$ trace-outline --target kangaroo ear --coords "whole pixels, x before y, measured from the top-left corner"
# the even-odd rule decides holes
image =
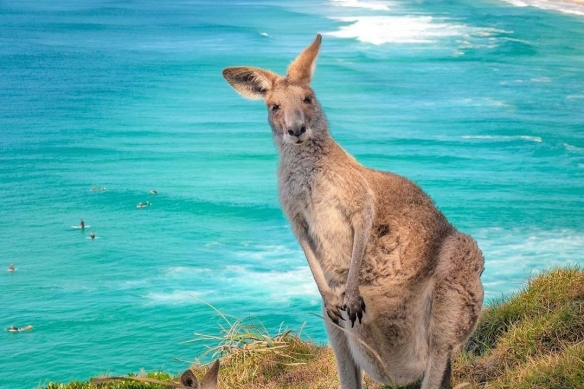
[[[275,81],[278,76],[273,72],[257,68],[249,67],[231,67],[223,70],[223,76],[236,91],[245,97],[252,99],[258,99],[265,98],[266,93],[271,90]]]
[[[216,360],[212,366],[207,372],[203,378],[202,381],[201,385],[201,389],[216,389],[217,385],[217,381],[219,370],[220,365],[219,360]]]
[[[196,377],[190,369],[187,369],[180,377],[180,383],[182,388],[193,389],[198,389],[199,385],[198,381]]]
[[[301,53],[291,64],[288,69],[287,78],[291,83],[296,84],[307,85],[310,83],[315,67],[315,61],[318,54],[322,38],[321,34],[318,34],[314,42]]]

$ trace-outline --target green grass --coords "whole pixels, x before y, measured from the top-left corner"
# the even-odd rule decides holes
[[[460,380],[466,380],[478,388],[486,387],[490,388],[544,388],[549,389],[584,388],[584,359],[582,355],[584,344],[584,272],[579,267],[564,269],[555,269],[531,280],[523,290],[512,297],[500,300],[484,311],[476,331],[469,343],[471,349],[458,358],[455,372]]]
[[[45,389],[95,389],[99,388],[118,389],[167,389],[170,387],[156,384],[139,382],[128,380],[125,381],[116,381],[108,383],[104,385],[96,385],[86,382],[71,382],[67,384],[62,384],[50,383]],[[159,372],[157,373],[150,373],[141,375],[141,376],[157,380],[169,382],[174,380],[175,378],[172,374]],[[128,375],[131,377],[136,377],[136,375]]]
[[[470,389],[584,389],[584,271],[577,267],[564,269],[555,269],[529,280],[525,288],[515,295],[500,299],[483,311],[478,327],[463,352],[458,354],[453,361],[453,385]],[[281,330],[273,336],[253,318],[238,319],[219,312],[225,323],[219,336],[197,335],[196,341],[214,342],[201,357],[220,358],[222,364],[219,376],[219,388],[264,389],[335,389],[339,387],[334,358],[331,348],[302,340],[299,334]],[[118,381],[98,386],[102,388],[131,389],[162,388],[155,384]],[[46,389],[93,389],[98,387],[88,383],[73,382],[68,384],[49,384]],[[199,378],[207,368],[196,362],[191,368]],[[378,389],[383,388],[365,377],[364,389]],[[169,375],[153,373],[149,377],[165,381],[174,379]],[[407,389],[418,387],[410,384]]]

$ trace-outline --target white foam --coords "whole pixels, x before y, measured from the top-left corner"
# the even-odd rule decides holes
[[[147,294],[146,298],[150,300],[154,303],[163,304],[182,304],[191,302],[197,304],[200,302],[196,299],[198,298],[205,300],[204,296],[210,295],[210,292],[204,292],[193,290],[175,290],[171,292],[152,292]]]
[[[429,43],[439,37],[443,37],[461,35],[460,27],[455,25],[450,25],[434,21],[432,17],[428,16],[362,16],[360,17],[342,17],[333,19],[350,24],[342,27],[337,31],[326,33],[328,35],[340,38],[355,38],[362,42],[377,45],[388,43]]]
[[[373,10],[388,11],[389,9],[388,2],[371,0],[370,1],[350,0],[330,0],[333,5],[345,7],[357,8],[361,8]]]
[[[206,295],[211,296],[215,300],[221,296],[229,298],[235,296],[245,299],[253,298],[254,300],[267,299],[272,303],[286,304],[295,299],[302,299],[312,305],[319,305],[321,300],[311,273],[301,250],[294,245],[254,245],[241,242],[238,250],[224,253],[224,258],[229,258],[229,262],[217,269],[208,267],[200,264],[191,266],[173,266],[165,268],[156,280],[159,289],[144,295],[151,304],[189,304],[194,299],[190,296],[202,297]],[[207,290],[212,285],[220,289],[221,294]],[[199,290],[193,290],[200,281],[202,279],[206,280]]]
[[[475,107],[490,106],[508,108],[514,108],[513,106],[504,101],[490,98],[467,98],[455,100],[452,102],[457,105],[471,106]]]
[[[293,298],[308,298],[312,301],[319,301],[320,296],[303,254],[298,248],[292,248],[282,245],[262,245],[251,248],[253,250],[240,251],[233,254],[238,258],[237,264],[227,266],[225,270],[230,284],[237,289],[241,288],[247,292],[264,296],[269,296],[270,300],[282,303],[287,302]],[[258,270],[258,266],[266,266],[266,271]]]
[[[527,279],[554,267],[572,265],[578,263],[584,250],[584,235],[580,232],[572,230],[557,230],[547,231],[532,229],[516,229],[510,230],[498,228],[492,228],[471,232],[485,256],[485,272],[482,277],[487,299],[499,298],[502,293],[510,293],[518,290],[525,285]]]
[[[213,282],[222,285],[221,295],[253,296],[255,298],[268,298],[271,303],[281,303],[285,304],[296,298],[306,300],[313,305],[320,304],[320,296],[308,266],[284,271],[271,271],[261,272],[246,266],[232,265],[227,267],[219,274],[215,273],[209,276],[214,278]],[[145,297],[153,304],[186,304],[194,302],[199,298],[206,300],[205,296],[217,297],[217,292],[186,289],[182,289],[178,288],[169,292],[149,292]],[[196,283],[197,277],[193,277],[193,282]]]
[[[492,135],[466,135],[461,137],[464,139],[471,139],[486,140],[504,142],[518,140],[541,143],[543,138],[535,136],[520,135],[514,136]]]
[[[551,82],[551,79],[548,77],[540,77],[538,78],[532,78],[531,80],[532,82],[543,83],[547,83]]]
[[[222,246],[223,244],[219,242],[208,242],[210,243],[206,243],[205,246],[206,248],[217,247]]]
[[[429,16],[351,16],[347,17],[336,17],[331,19],[349,24],[336,31],[324,33],[327,35],[342,38],[353,38],[365,43],[380,45],[388,43],[433,43],[439,39],[458,36],[463,37],[474,36],[487,37],[503,31],[490,28],[478,28],[452,22],[448,19]]]
[[[504,1],[515,6],[520,7],[526,7],[530,5],[525,2],[520,0],[502,0]]]
[[[577,15],[584,16],[584,5],[583,5],[568,1],[548,0],[502,0],[505,2],[518,7],[534,7],[546,10],[555,11],[564,13]]]
[[[295,249],[291,249],[283,245],[260,245],[255,247],[250,251],[243,251],[235,252],[234,255],[240,258],[244,257],[252,259],[257,262],[268,259],[280,258],[285,259],[291,258],[297,256],[299,250]]]
[[[181,278],[190,277],[202,273],[207,273],[212,272],[212,269],[202,267],[198,266],[176,266],[167,268],[163,272],[164,276],[170,278]]]
[[[564,143],[563,145],[566,150],[569,151],[579,153],[584,153],[584,148],[582,147],[578,147],[573,145],[567,144],[569,143]]]
[[[231,281],[239,283],[248,291],[257,291],[257,294],[267,295],[272,302],[286,303],[295,298],[308,299],[314,303],[320,302],[320,295],[308,266],[285,271],[273,271],[262,273],[243,271],[237,279]]]

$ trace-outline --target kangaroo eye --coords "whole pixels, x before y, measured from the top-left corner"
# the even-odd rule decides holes
[[[276,112],[275,111],[279,110],[280,106],[279,104],[271,104],[273,105],[269,105],[271,106],[269,107],[272,112]]]
[[[312,97],[310,96],[306,96],[303,101],[303,102],[307,104],[311,104],[312,102]]]

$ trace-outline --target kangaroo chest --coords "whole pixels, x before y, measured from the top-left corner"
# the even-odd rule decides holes
[[[285,213],[292,220],[299,217],[310,226],[314,226],[322,224],[321,228],[325,228],[328,225],[333,228],[337,225],[342,224],[346,224],[347,205],[344,203],[342,189],[326,177],[326,172],[313,171],[312,174],[304,174],[301,172],[292,171],[294,172],[283,172],[280,177],[279,188],[279,194],[281,203]]]
[[[346,198],[346,191],[341,182],[336,181],[325,171],[313,171],[309,174],[299,174],[295,172],[280,171],[279,193],[282,206],[284,211],[291,223],[302,224],[294,227],[305,229],[311,241],[312,247],[326,276],[331,283],[344,282],[350,263],[352,249],[353,233],[350,221],[351,208]]]

